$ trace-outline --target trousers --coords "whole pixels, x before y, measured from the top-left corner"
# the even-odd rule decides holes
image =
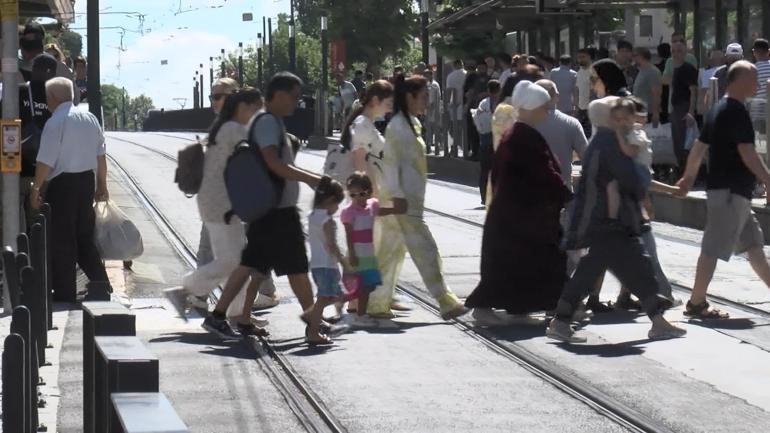
[[[95,213],[93,207],[95,188],[95,176],[93,170],[79,173],[64,173],[57,176],[49,182],[45,198],[51,206],[51,214],[52,240],[51,244],[52,262],[52,276],[54,296],[55,301],[76,302],[76,263],[81,268],[91,282],[109,282],[106,271],[94,239]]]
[[[435,241],[429,229],[422,216],[405,215],[379,217],[375,226],[375,241],[376,253],[382,277],[383,284],[370,294],[368,309],[369,314],[386,314],[390,312],[390,306],[403,262],[408,251],[418,270],[427,289],[432,296],[439,301],[442,312],[456,307],[459,301],[452,291],[448,288],[442,274],[440,255]]]

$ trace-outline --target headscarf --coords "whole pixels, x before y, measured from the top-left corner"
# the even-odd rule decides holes
[[[608,96],[603,98],[592,101],[589,105],[588,110],[588,116],[591,123],[595,129],[601,127],[611,127],[610,123],[611,107],[619,98],[615,96]]]
[[[543,88],[529,81],[522,81],[517,84],[513,92],[512,101],[512,105],[518,109],[529,110],[533,110],[546,104],[551,100],[549,93]]]
[[[596,62],[592,66],[599,78],[604,84],[606,91],[606,96],[630,96],[630,93],[627,88],[627,82],[622,70],[617,64],[616,62],[610,59],[603,59]]]

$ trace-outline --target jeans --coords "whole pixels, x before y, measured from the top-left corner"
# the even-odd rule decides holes
[[[661,266],[658,257],[656,243],[652,230],[648,230],[641,235],[641,239],[647,252],[650,255],[655,273],[655,277],[658,284],[658,293],[668,298],[673,298],[672,287]]]
[[[671,113],[670,120],[672,136],[673,148],[678,164],[680,170],[684,170],[686,163],[688,151],[684,148],[687,130],[687,126],[685,118],[688,113],[689,105],[688,103],[674,105]]]

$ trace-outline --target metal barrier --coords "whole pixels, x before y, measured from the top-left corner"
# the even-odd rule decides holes
[[[111,409],[110,394],[118,392],[159,392],[159,369],[158,358],[147,349],[137,337],[95,337],[95,343],[96,349],[94,386],[95,408],[94,418],[96,431],[101,433],[109,431],[111,423],[110,415]]]
[[[24,341],[24,370],[23,375],[26,398],[24,398],[24,422],[26,431],[32,432],[36,430],[38,423],[37,388],[39,380],[38,371],[37,351],[32,343],[33,339],[33,335],[31,325],[31,314],[27,307],[22,305],[14,308],[13,312],[10,332],[21,336]]]
[[[151,431],[155,433],[185,433],[190,431],[179,417],[166,397],[163,393],[113,393],[111,397],[112,407],[112,419],[110,433],[142,433]]]
[[[53,289],[52,256],[51,249],[46,248],[46,258],[47,262],[46,271],[48,306],[48,320],[49,330],[54,329],[52,317],[53,311]],[[40,209],[40,214],[45,218],[42,220],[37,220],[34,222],[44,222],[46,246],[52,241],[52,211],[49,203],[43,203]]]
[[[17,334],[11,333],[5,338],[2,359],[2,409],[3,415],[2,426],[4,432],[16,432],[31,433],[26,427],[26,420],[28,416],[26,409],[28,394],[24,379],[26,374],[25,363],[25,355],[26,351],[24,338]]]

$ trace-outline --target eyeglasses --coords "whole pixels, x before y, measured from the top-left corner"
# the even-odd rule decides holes
[[[223,98],[224,98],[229,95],[228,94],[222,93],[218,93],[210,95],[209,96],[210,101],[215,102],[213,101],[218,101]]]
[[[367,197],[371,194],[370,193],[369,191],[361,191],[363,192],[355,193],[349,193],[349,196],[352,198],[363,197],[361,198]]]

